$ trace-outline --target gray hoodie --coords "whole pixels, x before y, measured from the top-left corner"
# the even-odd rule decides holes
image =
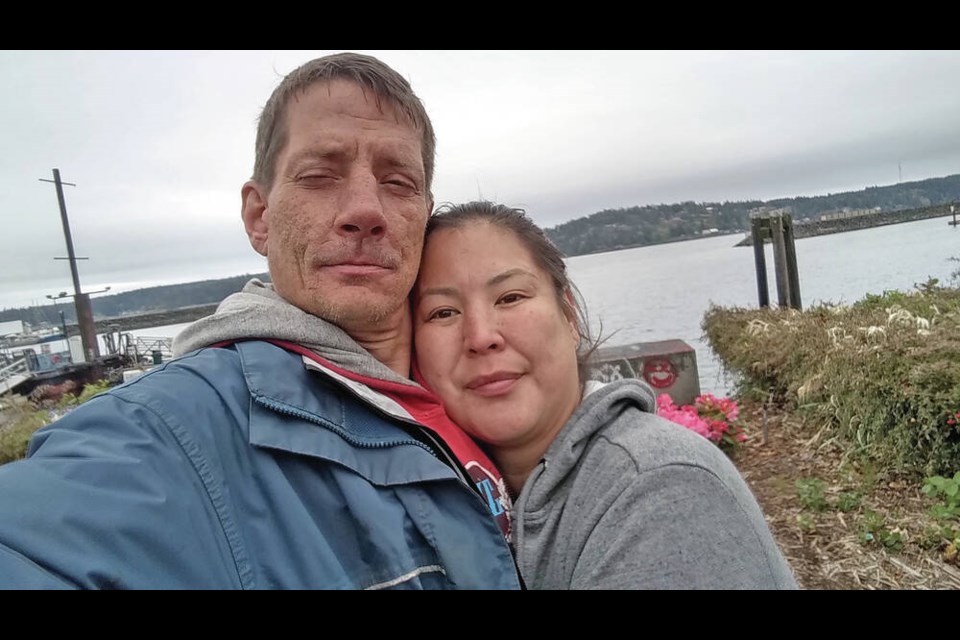
[[[214,315],[201,318],[184,329],[174,340],[173,351],[176,356],[222,341],[252,339],[288,341],[305,347],[330,362],[342,368],[368,377],[395,382],[414,387],[420,387],[414,382],[401,376],[372,356],[342,329],[289,303],[273,290],[272,286],[254,278],[249,281],[240,292],[230,295],[222,301]]]
[[[513,541],[518,565],[529,589],[794,589],[799,588],[790,568],[776,544],[753,493],[730,460],[716,445],[686,428],[655,415],[655,398],[650,386],[632,378],[593,387],[528,478],[515,505]]]

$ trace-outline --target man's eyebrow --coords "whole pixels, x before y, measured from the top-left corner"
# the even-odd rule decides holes
[[[409,156],[406,154],[399,153],[386,155],[379,161],[382,165],[388,168],[400,170],[412,170],[418,173],[422,173],[423,169],[419,157]]]
[[[384,167],[396,170],[411,171],[422,176],[424,171],[421,156],[409,150],[389,145],[385,145],[382,149],[378,162]]]
[[[289,165],[296,165],[305,161],[326,160],[339,158],[345,155],[345,150],[341,148],[331,147],[323,150],[311,149],[302,151],[292,156],[289,161]]]

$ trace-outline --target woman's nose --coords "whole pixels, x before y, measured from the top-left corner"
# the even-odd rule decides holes
[[[505,343],[497,321],[490,314],[467,312],[464,327],[464,336],[465,346],[469,352],[480,354],[499,350]]]

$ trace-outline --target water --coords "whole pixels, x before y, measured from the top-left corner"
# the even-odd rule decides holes
[[[734,247],[741,235],[729,235],[571,258],[567,260],[569,273],[585,298],[594,334],[602,327],[602,335],[612,336],[604,345],[617,345],[672,339],[683,340],[696,350],[701,391],[724,395],[733,387],[702,335],[701,321],[710,304],[754,308],[759,304],[752,247]],[[948,225],[949,216],[844,233],[795,240],[803,308],[823,302],[852,304],[869,293],[881,293],[886,290],[910,291],[934,276],[946,284],[960,264],[948,258],[960,256],[960,229]],[[175,324],[129,332],[137,337],[173,337],[188,324]],[[766,245],[769,298],[774,305],[777,299],[772,248]],[[62,341],[50,343],[52,352],[67,348]],[[101,353],[107,352],[101,341]]]
[[[585,298],[594,332],[602,325],[603,335],[613,335],[605,346],[681,338],[696,350],[701,391],[726,395],[732,385],[703,337],[701,322],[710,304],[754,308],[759,304],[753,251],[752,247],[733,247],[743,236],[731,235],[571,258],[566,261],[571,276]],[[853,303],[870,293],[881,293],[886,290],[910,291],[933,276],[948,284],[951,275],[960,265],[948,259],[960,256],[960,229],[948,225],[949,216],[901,224],[795,240],[801,297],[804,309],[819,303]],[[766,245],[769,297],[774,306],[777,301],[772,246]]]

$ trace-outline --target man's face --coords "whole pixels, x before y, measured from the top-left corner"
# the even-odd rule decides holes
[[[408,317],[407,297],[415,278],[421,255],[425,223],[432,205],[426,190],[419,132],[384,102],[380,113],[375,98],[350,81],[336,80],[313,85],[291,101],[286,110],[287,143],[277,156],[274,184],[268,190],[250,181],[243,187],[243,218],[253,248],[268,258],[269,271],[276,291],[288,301],[302,309],[341,326],[349,333],[388,328]]]

